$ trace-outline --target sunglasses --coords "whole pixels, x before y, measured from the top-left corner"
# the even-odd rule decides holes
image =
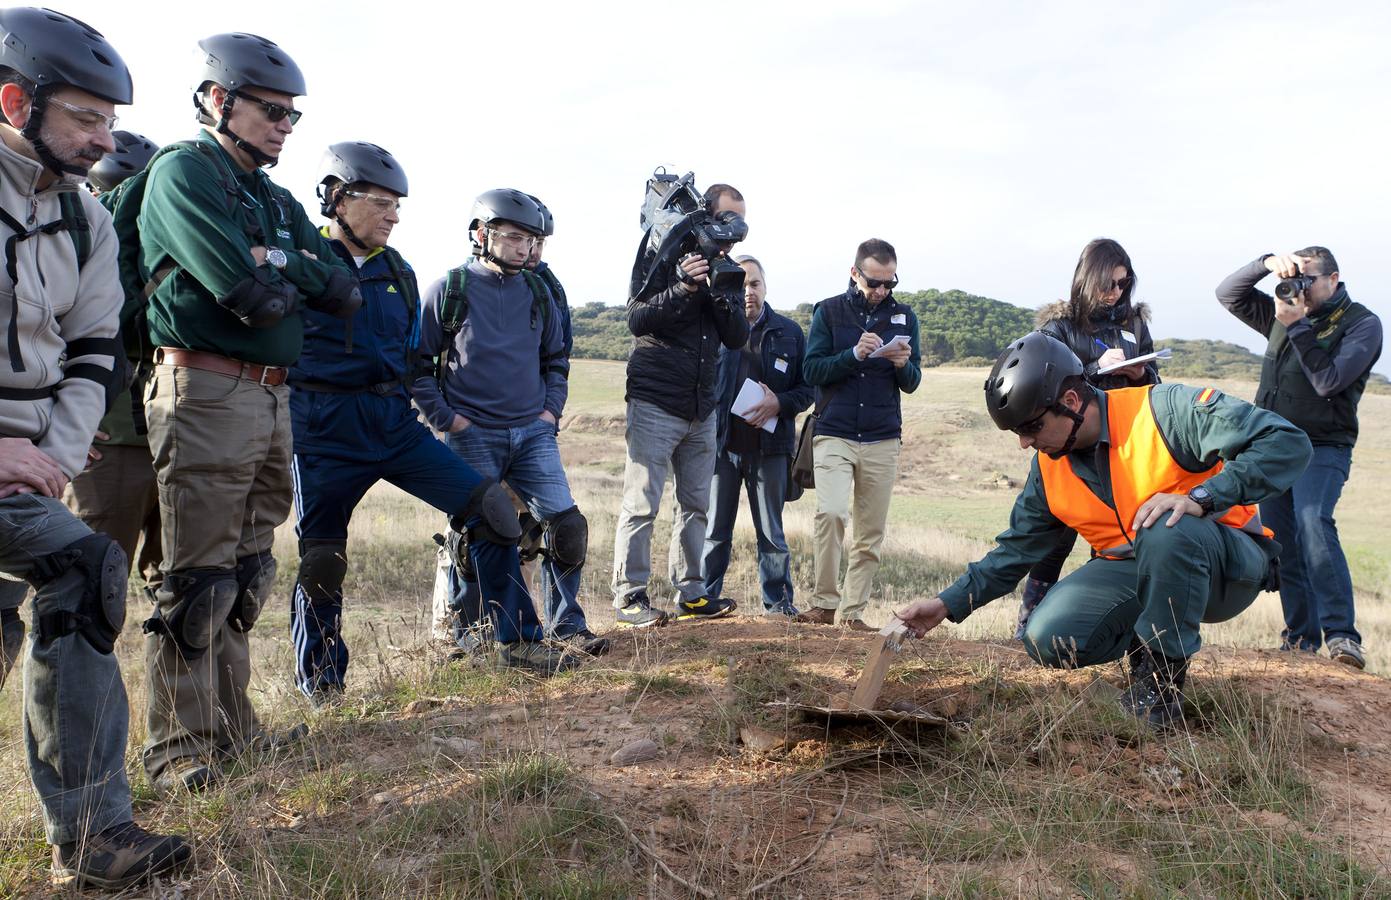
[[[895,287],[900,282],[896,274],[888,280],[882,280],[870,278],[861,271],[857,269],[857,271],[864,283],[865,289],[870,290],[885,287],[891,289]]]
[[[1131,286],[1133,280],[1131,276],[1127,276],[1121,279],[1110,279],[1109,286],[1104,288],[1103,292],[1108,293],[1113,290],[1119,290],[1123,292]]]
[[[280,105],[247,93],[239,93],[238,98],[249,100],[261,106],[268,121],[273,123],[278,122],[288,117],[291,125],[296,125],[302,116],[303,111]]]
[[[1047,409],[1036,417],[1020,424],[1010,430],[1017,435],[1026,437],[1034,435],[1041,431],[1044,426],[1043,418],[1047,411]]]

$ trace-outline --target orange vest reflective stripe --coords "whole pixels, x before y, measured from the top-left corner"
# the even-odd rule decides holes
[[[1055,517],[1079,533],[1097,555],[1115,559],[1130,558],[1134,553],[1131,525],[1140,506],[1156,493],[1186,493],[1223,469],[1222,462],[1202,472],[1190,472],[1174,461],[1156,422],[1150,400],[1151,386],[1110,390],[1106,395],[1110,443],[1109,460],[1114,509],[1099,499],[1073,470],[1069,459],[1056,460],[1039,453],[1038,461],[1049,510]],[[1255,505],[1241,505],[1226,510],[1217,520],[1231,527],[1270,537],[1273,533],[1261,526]]]

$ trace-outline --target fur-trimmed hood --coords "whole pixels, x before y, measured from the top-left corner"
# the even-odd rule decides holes
[[[1070,321],[1080,325],[1077,307],[1071,300],[1059,300],[1040,307],[1035,314],[1035,327],[1040,329],[1051,322]],[[1131,318],[1129,301],[1120,301],[1114,307],[1097,309],[1102,315],[1097,317],[1099,321],[1125,320]],[[1134,316],[1147,323],[1151,320],[1151,311],[1148,303],[1140,302],[1134,304]]]

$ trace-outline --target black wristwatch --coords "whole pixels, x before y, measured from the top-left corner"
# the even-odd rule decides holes
[[[1197,485],[1188,492],[1187,497],[1195,503],[1202,509],[1203,515],[1211,515],[1214,509],[1214,499],[1210,491],[1204,485]]]

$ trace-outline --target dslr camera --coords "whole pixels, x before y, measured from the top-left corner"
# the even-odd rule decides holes
[[[705,207],[702,195],[695,190],[692,171],[678,177],[659,167],[649,180],[639,224],[648,232],[646,254],[653,263],[678,260],[693,252],[700,254],[710,265],[709,280],[711,293],[717,297],[736,298],[743,294],[744,269],[728,257],[723,246],[741,241],[747,237],[748,227],[743,217],[729,209],[712,216]]]
[[[1301,274],[1297,276],[1279,281],[1275,288],[1275,297],[1288,304],[1294,304],[1297,296],[1308,290],[1314,284],[1314,278],[1307,275]]]

